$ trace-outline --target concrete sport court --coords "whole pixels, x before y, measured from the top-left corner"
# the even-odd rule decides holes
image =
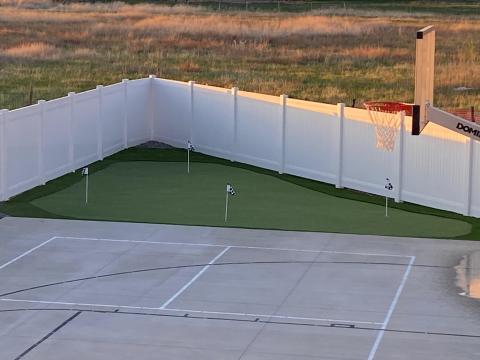
[[[277,359],[480,359],[480,317],[478,301],[457,294],[461,291],[455,285],[455,267],[464,255],[480,249],[480,243],[469,241],[452,241],[388,237],[142,224],[13,218],[0,219],[0,359]]]

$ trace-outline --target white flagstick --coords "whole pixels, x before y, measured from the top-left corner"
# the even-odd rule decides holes
[[[227,222],[228,218],[228,207],[229,195],[233,195],[232,196],[236,195],[235,191],[232,185],[228,183],[227,184],[226,189],[226,193],[225,210],[225,222]]]
[[[195,151],[195,149],[190,141],[187,141],[187,172],[190,173],[190,151]]]
[[[86,176],[85,196],[85,204],[88,204],[88,200],[89,184],[89,171],[88,167],[85,167],[82,171],[82,175]]]
[[[226,194],[225,211],[225,216],[224,220],[226,224],[227,221],[228,219],[228,203],[229,197],[229,193],[227,190]]]
[[[389,191],[392,191],[393,189],[393,185],[391,183],[389,178],[386,178],[386,182],[385,189]],[[389,195],[385,196],[385,217],[388,217],[388,196]]]

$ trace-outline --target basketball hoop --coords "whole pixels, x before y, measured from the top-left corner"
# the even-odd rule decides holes
[[[400,125],[400,117],[399,113],[404,110],[407,115],[411,115],[412,109],[412,105],[398,102],[385,102],[369,101],[364,103],[365,108],[368,110],[370,118],[375,128],[376,136],[376,144],[377,148],[389,151],[393,151],[395,143],[395,139]]]

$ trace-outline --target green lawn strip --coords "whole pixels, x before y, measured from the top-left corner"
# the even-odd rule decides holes
[[[384,218],[384,208],[373,204],[338,198],[295,185],[270,176],[243,169],[218,164],[197,162],[193,164],[191,173],[187,175],[185,162],[118,162],[90,176],[90,193],[88,206],[84,202],[84,182],[78,182],[60,191],[33,201],[34,205],[47,211],[63,214],[75,218],[197,225],[224,226],[225,183],[233,182],[239,195],[231,200],[229,226],[240,227],[367,234],[430,237],[452,237],[470,232],[470,225],[464,222],[392,209],[390,217]]]
[[[369,204],[374,204],[383,207],[384,201],[383,197],[371,195],[347,189],[337,189],[331,185],[290,175],[280,174],[276,172],[244,164],[229,161],[197,153],[192,153],[192,163],[204,163],[221,164],[230,167],[248,170],[292,183],[301,187],[335,197],[358,201]],[[56,214],[36,206],[32,202],[37,199],[56,193],[83,180],[78,172],[74,174],[69,174],[49,182],[44,186],[38,187],[24,193],[0,205],[0,211],[13,216],[45,217],[58,218],[76,218],[67,214]],[[118,162],[141,161],[170,162],[180,162],[185,161],[185,151],[181,149],[170,149],[166,150],[135,148],[131,148],[111,156],[103,161],[90,165],[90,173],[94,174]],[[453,234],[449,236],[461,239],[478,239],[480,232],[478,218],[464,217],[458,214],[407,203],[396,204],[391,201],[392,208],[419,214],[430,215],[447,219],[460,220],[471,224],[471,233],[455,236]],[[357,224],[359,231],[351,231],[357,233],[370,233],[363,228],[363,224]],[[231,223],[232,226],[245,227],[252,227],[248,225]],[[431,237],[449,237],[444,234]],[[406,227],[412,227],[412,224],[405,224]],[[207,225],[204,223],[196,223],[196,225]],[[280,228],[273,224],[271,228]],[[349,232],[340,230],[337,232]],[[178,223],[176,220],[171,223]],[[222,226],[225,224],[216,224]]]
[[[250,170],[258,173],[276,177],[288,182],[333,196],[380,205],[384,207],[384,197],[344,188],[340,190],[333,185],[288,174],[280,174],[274,171],[257,167],[251,165],[235,162],[198,153],[192,153],[191,160],[195,162],[211,162]],[[458,239],[480,240],[480,219],[472,217],[466,217],[456,213],[414,204],[407,202],[395,203],[391,200],[390,207],[416,213],[437,216],[469,222],[472,227],[471,233],[458,237]],[[134,161],[138,160],[157,161],[185,161],[186,155],[184,149],[173,149],[158,151],[152,149],[132,148],[127,151],[123,151],[113,155],[110,159],[118,161]]]

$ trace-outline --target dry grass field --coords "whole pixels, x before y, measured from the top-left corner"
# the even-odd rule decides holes
[[[69,91],[81,91],[95,86],[119,81],[123,78],[137,78],[155,74],[160,77],[189,80],[225,87],[237,86],[241,89],[277,95],[285,93],[292,97],[330,103],[344,102],[349,106],[355,98],[358,107],[364,99],[377,99],[413,101],[413,72],[415,49],[415,30],[432,23],[437,27],[436,105],[449,108],[472,106],[480,107],[480,15],[477,7],[468,15],[449,15],[448,11],[415,13],[394,9],[350,11],[315,10],[307,13],[226,11],[218,12],[207,8],[145,4],[129,5],[121,3],[96,4],[86,3],[61,4],[35,0],[0,0],[0,108],[13,108],[23,106],[40,98],[49,99],[64,95]],[[467,91],[455,91],[457,87],[475,88]]]

